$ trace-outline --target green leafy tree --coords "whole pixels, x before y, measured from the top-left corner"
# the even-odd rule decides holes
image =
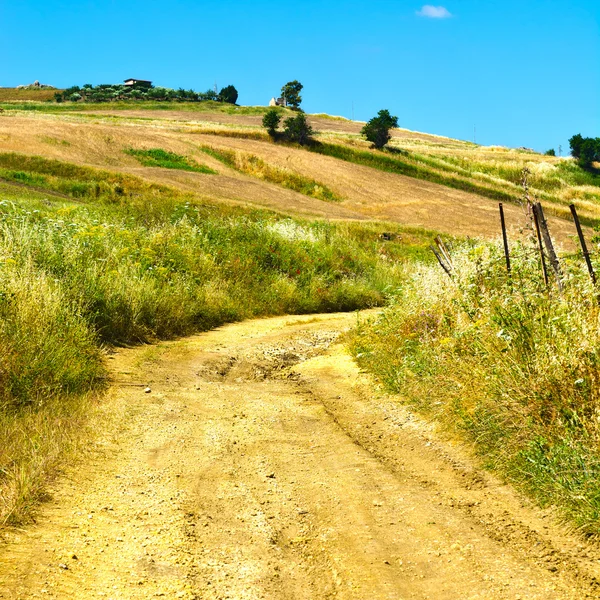
[[[218,98],[221,102],[224,102],[232,104],[236,104],[238,97],[238,92],[233,85],[229,85],[221,89],[219,93]]]
[[[299,112],[296,116],[287,118],[284,123],[284,136],[288,141],[295,142],[301,145],[307,145],[312,141],[311,137],[314,132],[312,128],[307,121],[306,116],[303,112]]]
[[[580,147],[578,161],[579,165],[583,168],[587,169],[591,168],[593,162],[600,162],[600,138],[584,138],[584,139]]]
[[[368,141],[372,142],[375,147],[379,149],[383,148],[389,141],[391,139],[390,130],[398,126],[398,118],[395,116],[391,116],[387,108],[379,111],[377,116],[372,118],[362,129],[360,133],[365,136]]]
[[[548,150],[545,153],[546,156],[556,156],[556,153],[554,149],[552,148]]]
[[[600,138],[585,138],[579,134],[576,134],[569,140],[572,156],[577,159],[579,166],[585,169],[591,168],[594,162],[600,162]]]
[[[302,100],[300,93],[303,88],[302,84],[296,80],[294,80],[285,84],[281,89],[282,96],[284,97],[287,105],[288,106],[294,109],[299,109],[299,105],[301,104]]]
[[[262,124],[267,130],[270,137],[275,138],[276,136],[276,131],[280,124],[281,116],[278,110],[274,108],[272,108],[267,111],[263,117]]]
[[[581,134],[577,134],[571,137],[569,141],[571,150],[571,155],[575,158],[579,158],[580,154],[581,146],[584,140]]]

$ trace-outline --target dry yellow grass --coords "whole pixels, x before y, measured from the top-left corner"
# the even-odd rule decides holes
[[[381,171],[266,141],[219,136],[201,132],[233,126],[255,129],[261,117],[203,113],[199,115],[183,111],[122,111],[115,111],[116,119],[109,115],[97,118],[75,114],[5,113],[0,120],[0,150],[36,154],[87,165],[134,173],[149,180],[168,184],[196,194],[202,199],[266,207],[284,213],[335,219],[374,219],[437,230],[451,234],[492,237],[499,233],[497,202],[480,196],[421,180]],[[199,151],[198,146],[208,143],[212,146],[248,152],[275,166],[288,169],[323,183],[345,200],[333,205],[236,172]],[[534,156],[541,162],[550,162],[545,157],[492,148],[480,148],[463,142],[399,130],[393,144],[433,154],[441,148],[446,154],[502,157],[512,161],[522,156],[529,160]],[[192,157],[218,171],[219,175],[213,176],[140,166],[136,160],[122,151],[129,148],[161,148]],[[336,140],[359,144],[364,143],[347,137],[361,124],[332,119],[314,118],[313,125],[341,129],[344,135]],[[572,223],[551,217],[552,233],[568,247],[572,247],[570,238],[574,233]],[[505,206],[509,226],[520,227],[524,222],[524,215],[518,206]],[[600,217],[599,208],[589,201],[583,210]]]

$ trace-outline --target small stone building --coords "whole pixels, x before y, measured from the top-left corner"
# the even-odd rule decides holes
[[[287,102],[286,102],[285,98],[277,98],[273,97],[269,102],[269,106],[273,107],[280,106],[287,106]]]

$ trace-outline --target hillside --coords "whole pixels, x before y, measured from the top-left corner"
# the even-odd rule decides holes
[[[449,234],[492,237],[498,234],[497,201],[505,202],[509,226],[520,227],[523,222],[522,210],[518,205],[522,192],[520,184],[523,167],[529,167],[531,193],[540,198],[548,213],[569,218],[568,204],[574,201],[584,222],[594,224],[600,220],[600,190],[597,179],[574,166],[569,160],[543,156],[532,152],[496,147],[482,147],[469,143],[403,130],[395,130],[391,146],[394,151],[382,157],[394,163],[380,168],[348,161],[270,142],[260,125],[264,110],[259,107],[233,107],[209,103],[157,107],[151,103],[132,105],[33,105],[5,104],[0,124],[3,151],[37,154],[80,164],[135,174],[150,181],[166,183],[204,198],[229,203],[267,207],[284,213],[338,219],[373,219],[438,230]],[[220,163],[201,150],[207,146],[218,150],[235,151],[243,160],[258,158],[266,164],[309,179],[332,190],[341,201],[326,203],[269,182],[258,172],[253,176]],[[309,118],[320,142],[358,154],[368,151],[368,144],[359,137],[361,124],[338,118],[317,115]],[[218,175],[210,177],[195,173],[144,167],[125,152],[130,148],[158,148],[187,156],[216,170]],[[552,219],[552,233],[569,247],[573,229],[569,223]]]

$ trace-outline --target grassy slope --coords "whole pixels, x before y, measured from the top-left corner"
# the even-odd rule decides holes
[[[497,211],[496,201],[511,202],[509,222],[518,224],[523,215],[517,205],[521,190],[516,181],[524,166],[530,167],[531,192],[540,196],[550,214],[568,217],[568,202],[574,201],[584,222],[595,225],[600,215],[596,181],[569,162],[526,152],[494,148],[483,148],[467,143],[398,129],[392,142],[393,153],[373,152],[358,136],[359,124],[341,120],[314,119],[321,132],[317,138],[324,144],[319,148],[336,159],[332,163],[318,159],[301,158],[302,150],[293,154],[281,147],[276,151],[260,126],[260,115],[231,114],[210,110],[182,111],[177,103],[169,110],[112,110],[110,114],[94,112],[74,112],[68,107],[53,105],[55,113],[39,118],[32,114],[28,120],[23,112],[6,111],[0,127],[15,139],[24,134],[12,135],[10,123],[30,132],[25,149],[39,146],[39,138],[60,137],[49,132],[64,123],[86,122],[78,132],[106,130],[105,138],[113,138],[112,148],[105,147],[94,157],[89,156],[89,149],[96,146],[97,140],[90,140],[87,147],[75,136],[62,140],[71,144],[71,158],[93,164],[106,160],[118,143],[133,146],[136,140],[160,136],[179,143],[179,147],[155,144],[151,146],[182,154],[182,141],[206,145],[203,136],[219,135],[222,139],[221,147],[251,155],[271,167],[289,169],[328,188],[345,200],[340,204],[359,214],[452,232],[488,236],[497,232],[498,224],[491,211]],[[561,240],[572,234],[572,227],[558,221],[552,228]],[[245,169],[260,178],[264,169]],[[350,163],[345,172],[339,165],[341,159]],[[277,199],[273,197],[263,204],[273,207]],[[220,110],[231,111],[236,108],[217,105]],[[286,153],[290,160],[286,164],[280,160]],[[353,168],[356,164],[366,167],[362,172]],[[40,111],[47,111],[46,105],[38,104]],[[281,201],[282,206],[294,208],[286,201]],[[35,130],[39,130],[38,139],[33,139]],[[382,172],[393,176],[385,179]],[[247,198],[252,203],[258,198]]]

